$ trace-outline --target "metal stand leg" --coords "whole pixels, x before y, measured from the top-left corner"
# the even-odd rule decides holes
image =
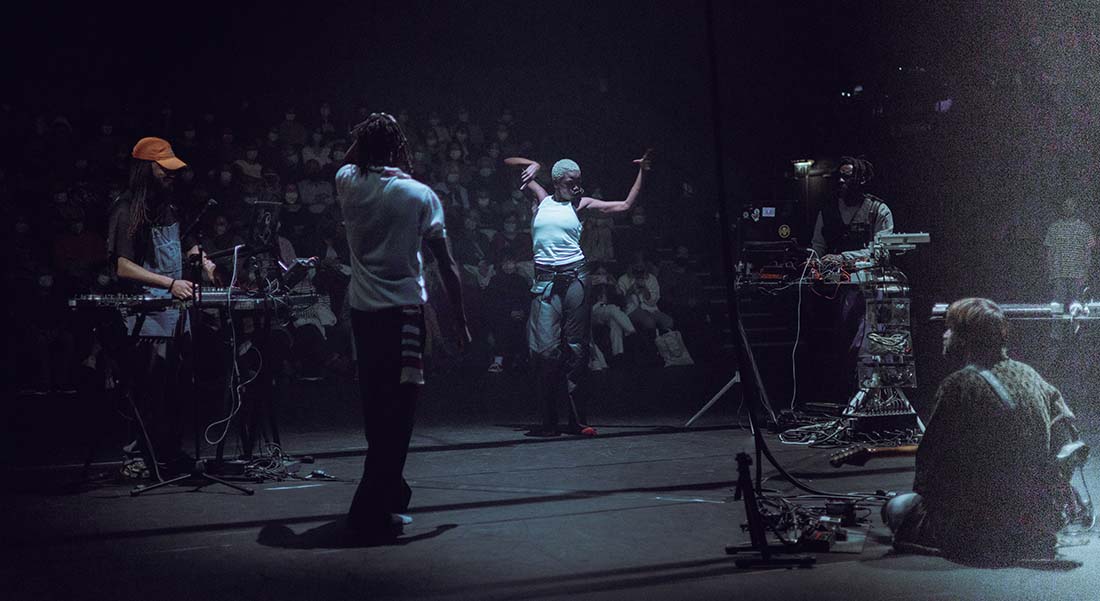
[[[200,488],[213,484],[219,484],[224,485],[239,491],[247,495],[254,495],[254,490],[218,478],[205,473],[205,462],[200,460],[196,462],[195,468],[191,473],[182,475],[148,486],[138,486],[131,490],[130,495],[136,497],[146,492],[160,488],[164,486],[191,479],[201,479],[206,481],[200,484]]]
[[[690,419],[685,423],[684,428],[689,427],[704,414],[727,392],[736,384],[741,382],[740,373],[738,370],[733,376],[707,403]]]

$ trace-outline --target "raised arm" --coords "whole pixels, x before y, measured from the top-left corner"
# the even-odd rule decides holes
[[[584,196],[578,206],[578,209],[590,209],[610,214],[629,211],[634,205],[641,190],[646,172],[650,170],[652,163],[652,149],[647,149],[642,158],[632,161],[640,167],[636,178],[625,200],[619,201],[607,201]]]
[[[521,182],[520,190],[524,190],[533,195],[533,209],[537,207],[539,203],[549,195],[535,179],[541,167],[540,163],[521,157],[510,157],[503,160],[507,166],[524,168],[521,177]]]

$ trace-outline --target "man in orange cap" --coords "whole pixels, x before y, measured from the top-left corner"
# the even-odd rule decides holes
[[[200,252],[194,241],[181,241],[177,207],[173,205],[170,193],[175,172],[187,164],[176,157],[169,143],[161,138],[145,137],[133,147],[128,189],[114,202],[110,212],[107,242],[107,250],[120,280],[128,281],[137,292],[150,296],[187,300],[193,297],[195,284],[183,275],[183,247],[189,256]],[[140,324],[140,344],[135,365],[153,365],[151,369],[136,369],[133,392],[144,406],[141,410],[148,440],[139,441],[149,465],[160,462],[171,472],[191,471],[195,462],[181,450],[183,420],[181,412],[188,402],[185,386],[188,379],[180,376],[187,373],[190,356],[190,325],[185,312],[176,307],[145,315]],[[204,257],[203,264],[208,276],[213,277],[213,263]],[[138,325],[136,316],[129,316],[127,325],[131,332]]]

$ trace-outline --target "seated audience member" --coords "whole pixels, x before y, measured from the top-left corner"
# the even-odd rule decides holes
[[[632,335],[636,330],[630,319],[617,302],[618,298],[617,289],[613,280],[605,266],[599,266],[595,270],[591,279],[593,303],[591,317],[592,326],[608,326],[612,356],[617,357],[624,353],[623,335]]]
[[[525,256],[530,256],[533,245],[530,234],[520,231],[518,217],[514,212],[505,216],[502,223],[501,230],[492,238],[492,255],[498,262],[502,262],[505,256],[510,256],[514,259]]]
[[[687,246],[680,245],[673,259],[662,264],[658,277],[661,293],[661,305],[664,312],[670,315],[686,338],[695,341],[706,339],[708,318],[704,301],[703,282],[690,268],[692,260]]]
[[[638,252],[628,270],[617,281],[618,292],[625,298],[625,310],[637,330],[652,331],[656,330],[660,332],[671,330],[674,324],[672,318],[658,309],[660,297],[660,288],[657,278],[645,260],[644,253]]]
[[[506,359],[509,368],[521,362],[526,353],[526,324],[530,301],[530,282],[518,272],[514,255],[506,254],[502,257],[500,271],[493,276],[485,290],[485,301],[487,312],[487,325],[493,340],[493,361],[489,368],[490,373],[503,371]]]

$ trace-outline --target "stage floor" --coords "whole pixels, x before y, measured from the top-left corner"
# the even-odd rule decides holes
[[[895,555],[873,506],[868,540],[860,554],[822,553],[813,569],[740,570],[724,551],[726,544],[746,542],[743,502],[733,500],[736,452],[752,450],[751,436],[728,407],[707,416],[701,429],[677,430],[691,412],[650,410],[639,416],[623,411],[598,420],[601,437],[536,439],[522,437],[521,425],[499,421],[436,423],[429,419],[416,431],[406,473],[414,492],[410,513],[415,520],[396,546],[358,546],[344,535],[341,521],[361,472],[363,442],[357,421],[285,433],[284,447],[295,456],[311,455],[316,462],[303,470],[323,470],[336,480],[291,480],[253,484],[253,497],[222,487],[172,486],[132,499],[129,484],[108,484],[76,492],[65,487],[80,471],[62,468],[7,471],[3,502],[9,521],[3,571],[7,599],[478,599],[895,599],[1088,599],[1100,588],[1097,544],[1063,549],[1064,558],[1085,562],[1082,568],[1057,570],[968,568],[934,557]],[[909,489],[912,478],[912,459],[888,459],[860,468],[830,468],[826,451],[778,444],[772,437],[772,448],[785,467],[815,486],[837,492]],[[767,467],[765,487],[788,493],[794,490]],[[112,464],[97,464],[98,471],[117,469]]]

